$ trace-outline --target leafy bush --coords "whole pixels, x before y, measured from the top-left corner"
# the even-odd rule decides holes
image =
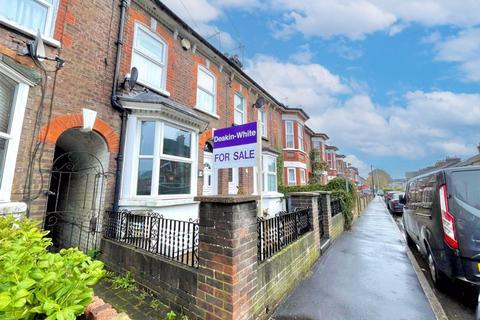
[[[51,239],[45,237],[48,232],[39,231],[38,223],[27,219],[17,220],[11,216],[0,217],[0,319],[44,319],[48,320],[59,319],[74,319],[83,313],[86,306],[91,302],[93,294],[92,288],[105,273],[102,262],[92,259],[77,249],[63,249],[58,253],[52,253],[47,250],[52,244]]]
[[[292,192],[303,192],[326,191],[331,191],[334,193],[332,195],[339,198],[342,206],[342,212],[344,216],[345,224],[345,229],[350,229],[353,221],[353,211],[356,201],[357,197],[357,193],[356,186],[352,182],[348,180],[348,193],[346,190],[346,183],[345,178],[340,177],[336,177],[330,181],[327,185],[315,184],[311,184],[299,186],[286,186],[282,185],[278,187],[278,191],[286,195]]]

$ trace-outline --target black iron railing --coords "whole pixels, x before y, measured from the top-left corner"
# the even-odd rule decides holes
[[[332,197],[330,201],[331,212],[331,216],[333,217],[342,212],[342,208],[340,199]]]
[[[260,262],[269,258],[297,239],[302,235],[306,233],[312,229],[311,222],[311,209],[307,208],[288,213],[282,212],[273,217],[268,219],[258,218],[257,226],[258,236],[258,259]]]
[[[183,221],[163,218],[159,213],[149,212],[133,212],[125,210],[120,212],[106,211],[103,229],[105,238],[128,244],[137,248],[162,256],[180,263],[194,267],[198,267],[198,255],[199,225],[197,221]]]

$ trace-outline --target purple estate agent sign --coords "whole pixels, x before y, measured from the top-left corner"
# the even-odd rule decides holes
[[[255,122],[245,124],[216,130],[215,129],[213,139],[214,139],[213,148],[213,168],[217,169],[224,168],[247,167],[252,167],[256,166],[257,140],[257,123]]]

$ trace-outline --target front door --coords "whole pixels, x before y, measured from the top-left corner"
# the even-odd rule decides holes
[[[203,191],[203,195],[213,195],[213,171],[212,166],[213,168],[213,154],[210,152],[204,152],[204,174]]]
[[[239,169],[237,168],[232,168],[228,169],[228,193],[231,194],[238,194],[239,176]]]

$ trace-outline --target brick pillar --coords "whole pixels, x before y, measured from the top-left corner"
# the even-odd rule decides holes
[[[322,191],[320,192],[319,192],[321,208],[321,212],[323,213],[323,220],[324,230],[326,237],[327,238],[331,238],[332,234],[332,227],[333,227],[332,223],[331,208],[330,204],[331,196],[331,192],[327,191]]]
[[[199,213],[200,222],[199,245],[199,275],[197,283],[197,304],[201,318],[208,319],[228,320],[247,319],[252,316],[251,308],[253,304],[250,298],[254,295],[256,288],[257,249],[257,203],[258,197],[250,196],[213,196],[209,197],[197,197],[196,201],[201,201]]]
[[[290,205],[292,209],[299,208],[311,208],[311,224],[313,228],[315,240],[316,247],[320,250],[320,241],[319,218],[319,197],[320,193],[316,192],[294,192],[289,194]]]

